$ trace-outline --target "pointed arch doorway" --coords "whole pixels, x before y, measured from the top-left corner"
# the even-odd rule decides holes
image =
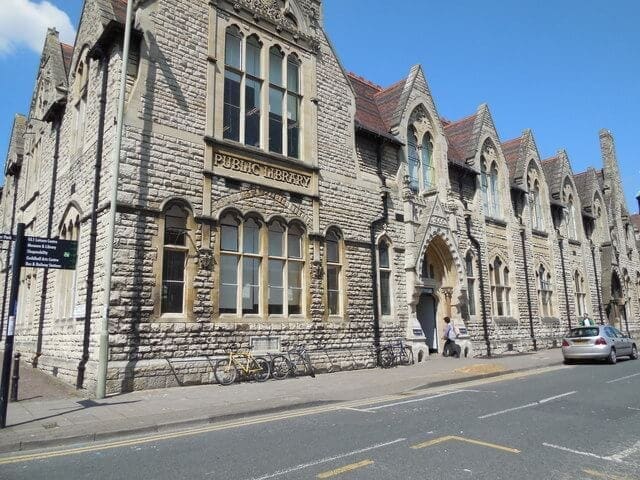
[[[458,286],[458,272],[454,258],[446,242],[439,236],[434,236],[427,247],[421,262],[421,268],[419,274],[419,281],[416,287],[417,291],[416,318],[422,330],[429,353],[436,353],[441,351],[444,343],[441,339],[445,328],[444,317],[452,317],[454,292]]]

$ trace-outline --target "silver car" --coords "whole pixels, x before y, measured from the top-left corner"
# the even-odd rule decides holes
[[[602,325],[598,326],[584,326],[572,328],[562,341],[562,350],[565,363],[572,363],[572,361],[583,359],[605,359],[612,364],[616,363],[618,357],[626,356],[634,360],[638,358],[638,352],[635,340],[628,335],[624,334],[617,329],[609,325]]]

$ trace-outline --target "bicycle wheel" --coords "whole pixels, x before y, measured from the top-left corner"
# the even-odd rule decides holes
[[[404,346],[401,351],[400,354],[400,363],[403,365],[412,365],[414,362],[413,354],[412,349],[408,346]]]
[[[271,360],[271,373],[274,378],[280,380],[286,378],[289,374],[292,368],[289,360],[283,355],[275,355]]]
[[[263,382],[267,380],[270,376],[271,370],[269,362],[266,358],[262,357],[255,357],[251,363],[251,367],[253,378],[258,382]]]
[[[380,366],[383,368],[389,368],[393,366],[394,360],[394,354],[389,348],[385,347],[380,350],[379,358],[380,362]]]
[[[228,385],[232,384],[236,380],[237,374],[237,370],[234,364],[230,363],[230,359],[226,358],[218,361],[215,366],[214,371],[214,375],[217,382],[222,385]]]
[[[315,378],[315,369],[312,363],[311,362],[309,354],[305,352],[303,356],[302,356],[305,367],[305,369],[312,378]]]

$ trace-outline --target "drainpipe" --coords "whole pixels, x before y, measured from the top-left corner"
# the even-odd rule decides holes
[[[530,284],[529,277],[529,269],[527,253],[526,248],[526,232],[524,227],[522,224],[522,218],[520,218],[521,225],[520,226],[520,230],[523,258],[525,278],[525,283],[527,295],[527,300],[528,312],[530,331],[530,335],[532,342],[534,351],[537,351],[537,341],[535,337],[531,300]]]
[[[104,132],[107,98],[109,63],[108,54],[99,46],[94,52],[90,52],[93,58],[99,58],[102,75],[101,91],[99,100],[100,108],[99,113],[98,136],[96,146],[96,158],[94,172],[94,187],[91,210],[87,275],[87,281],[83,332],[82,355],[77,370],[76,389],[82,389],[84,384],[86,365],[89,359],[89,350],[95,276],[95,266],[98,210],[104,142]]]
[[[595,245],[592,239],[591,242],[591,253],[594,271],[595,280],[598,305],[598,311],[601,325],[604,325],[604,320],[602,308],[601,292],[601,288],[598,276],[596,260],[595,253]]]
[[[10,270],[9,265],[11,261],[12,240],[7,241],[7,250],[5,262],[5,269],[3,293],[2,314],[0,318],[0,340],[2,337],[5,329],[4,326],[4,321],[6,310],[7,291],[9,280],[9,272]],[[13,188],[14,188],[12,204],[10,229],[10,233],[13,233],[15,221],[15,215],[17,198],[18,184],[18,177],[20,169],[20,166],[16,165],[16,171],[12,172],[6,172],[13,176]]]
[[[382,172],[382,161],[384,140],[379,137],[376,153],[376,166],[377,174],[380,180],[382,193],[381,197],[383,213],[382,216],[374,220],[370,226],[370,243],[371,265],[372,273],[371,273],[374,323],[374,350],[377,356],[376,360],[378,367],[381,363],[380,354],[379,350],[381,333],[380,332],[380,318],[378,289],[377,262],[377,257],[376,232],[378,228],[388,222],[388,193],[386,190],[386,180]]]
[[[563,240],[558,231],[558,237],[559,235],[558,241],[560,252],[561,266],[562,268],[563,282],[565,298],[566,309],[568,324],[569,329],[573,328],[572,327],[570,311],[568,293],[568,292],[565,263],[564,254]]]
[[[102,316],[100,324],[99,347],[99,359],[97,373],[97,379],[96,398],[103,399],[106,395],[106,387],[107,365],[109,353],[109,320],[113,255],[113,248],[116,217],[118,181],[123,129],[127,71],[131,33],[131,28],[133,8],[133,0],[128,0],[126,13],[124,38],[121,63],[121,72],[117,119],[117,129],[113,152],[112,178],[109,213],[109,219],[106,238],[104,289]]]
[[[64,108],[60,112],[55,114],[51,121],[56,131],[54,150],[52,162],[52,177],[50,190],[46,237],[51,239],[55,205],[55,201],[60,140],[61,126],[64,113]],[[32,362],[33,369],[37,367],[39,359],[42,354],[44,319],[46,311],[46,306],[49,269],[44,269],[43,273],[40,300],[39,320],[37,337],[36,352]]]
[[[488,331],[488,323],[486,306],[484,277],[482,267],[482,257],[481,246],[478,240],[473,235],[471,229],[471,214],[465,214],[465,219],[468,238],[475,247],[477,252],[477,260],[479,276],[479,281],[481,294],[480,296],[482,312],[484,336],[485,345],[486,345],[487,356],[491,358],[491,348]]]

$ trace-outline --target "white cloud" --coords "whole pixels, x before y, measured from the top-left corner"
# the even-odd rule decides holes
[[[30,0],[0,0],[1,7],[0,20],[0,55],[10,54],[17,48],[25,46],[39,54],[42,50],[48,27],[55,27],[60,33],[60,40],[66,43],[73,43],[75,36],[75,30],[68,15],[63,11],[45,0],[38,2]]]

